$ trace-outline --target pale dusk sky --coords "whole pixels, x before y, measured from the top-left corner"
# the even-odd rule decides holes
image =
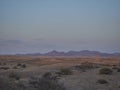
[[[53,50],[63,51],[76,50],[78,51],[83,50],[92,50],[106,52],[120,52],[120,0],[0,0],[0,54],[7,54],[24,53],[45,52]]]

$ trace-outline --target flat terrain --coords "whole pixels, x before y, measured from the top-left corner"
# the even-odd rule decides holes
[[[96,57],[98,56],[94,57],[51,57],[25,56],[0,56],[0,77],[4,78],[4,77],[9,79],[10,77],[11,79],[10,74],[12,72],[17,73],[18,76],[19,74],[20,79],[18,80],[14,80],[14,82],[22,82],[26,88],[20,90],[39,90],[41,89],[30,88],[28,83],[31,78],[34,77],[38,77],[36,78],[43,77],[41,76],[48,72],[52,73],[53,76],[57,76],[59,78],[58,81],[64,85],[66,89],[67,90],[120,90],[120,57]],[[100,74],[99,70],[103,68],[107,68],[113,71],[112,72],[111,74]],[[59,73],[61,69],[69,69],[67,70],[73,73],[63,74]],[[97,82],[101,79],[104,80],[108,83],[103,83]],[[1,87],[0,90],[2,90]],[[8,89],[3,89],[6,90]]]

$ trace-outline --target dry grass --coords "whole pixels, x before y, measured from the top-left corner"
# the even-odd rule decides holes
[[[15,61],[21,62],[25,62],[37,65],[49,65],[53,64],[62,63],[69,64],[67,63],[72,64],[74,64],[72,65],[79,63],[79,64],[82,63],[86,62],[93,63],[98,63],[96,64],[100,63],[98,64],[109,65],[120,65],[120,57],[110,57],[106,58],[100,57],[40,57],[36,56],[38,57],[32,56],[14,56],[10,55],[12,56],[0,56],[0,59],[1,65],[4,60],[4,63],[8,61],[11,62],[15,62],[13,61],[17,62]]]

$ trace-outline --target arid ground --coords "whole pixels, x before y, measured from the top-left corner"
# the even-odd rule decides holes
[[[48,57],[30,56],[0,56],[0,90],[120,90],[120,57],[97,57],[99,56],[93,57]],[[40,78],[50,79],[46,81],[45,81],[42,79]],[[42,80],[44,81],[41,85]],[[48,81],[52,81],[50,82],[48,84]]]

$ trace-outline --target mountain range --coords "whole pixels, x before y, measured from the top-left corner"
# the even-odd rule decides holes
[[[120,56],[120,53],[105,53],[97,51],[81,50],[83,51],[71,51],[65,52],[61,52],[54,50],[46,53],[40,54],[42,53],[38,53],[24,54],[17,54],[15,55],[19,55],[23,56],[21,55],[30,56],[100,56],[104,57],[115,56]]]

